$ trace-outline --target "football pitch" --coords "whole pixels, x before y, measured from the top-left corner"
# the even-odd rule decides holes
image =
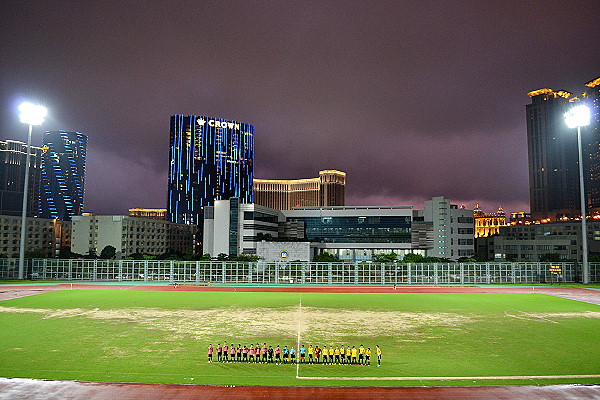
[[[600,306],[541,294],[473,293],[315,293],[80,290],[63,290],[0,302],[0,377],[123,382],[236,385],[325,386],[398,386],[599,383],[600,376]],[[257,343],[283,347],[316,346],[366,346],[373,351],[371,366],[351,365],[231,363],[207,362],[207,346],[225,342],[243,346]],[[382,367],[376,367],[375,344],[382,348]]]

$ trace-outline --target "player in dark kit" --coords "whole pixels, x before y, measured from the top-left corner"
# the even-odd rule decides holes
[[[270,345],[268,349],[267,351],[268,355],[268,361],[269,363],[273,363],[274,349]]]
[[[220,362],[222,361],[222,347],[219,342],[217,346],[217,361]]]

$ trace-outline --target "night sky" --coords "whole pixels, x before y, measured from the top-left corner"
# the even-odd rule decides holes
[[[42,126],[34,129],[34,144],[41,145],[41,130],[77,130],[89,136],[85,210],[101,214],[125,214],[130,207],[166,208],[170,115],[175,114],[201,114],[255,124],[255,177],[271,179],[315,178],[321,168],[347,171],[347,205],[413,205],[421,209],[423,200],[442,195],[471,209],[478,201],[486,212],[501,206],[508,212],[529,210],[525,105],[530,102],[525,92],[545,87],[581,93],[584,83],[600,76],[600,2],[595,1],[324,1],[212,1],[6,1],[0,2],[0,138],[26,141],[27,127],[18,121],[17,104],[26,99],[46,105],[51,115]]]

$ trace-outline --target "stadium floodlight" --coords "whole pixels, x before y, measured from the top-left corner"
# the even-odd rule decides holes
[[[590,121],[590,109],[584,105],[580,105],[573,108],[565,114],[565,122],[569,128],[577,128],[578,144],[580,192],[581,215],[582,256],[582,266],[583,283],[585,284],[589,283],[588,245],[587,240],[586,213],[586,208],[584,182],[582,151],[581,127],[589,125]]]
[[[45,107],[26,102],[19,105],[20,119],[21,122],[30,125],[40,125],[43,123],[44,119],[47,114],[47,110]]]
[[[24,259],[26,235],[27,199],[28,200],[29,173],[30,161],[30,154],[32,127],[35,125],[41,125],[43,122],[47,114],[47,109],[40,105],[35,105],[26,101],[19,106],[20,120],[23,123],[28,124],[29,128],[28,133],[28,139],[26,149],[25,172],[23,191],[22,211],[19,260],[18,279],[20,280],[24,279]]]

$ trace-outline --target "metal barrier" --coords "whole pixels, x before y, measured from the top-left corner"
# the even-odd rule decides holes
[[[528,263],[512,262],[460,263],[405,263],[390,264],[366,263],[324,263],[296,262],[262,263],[201,261],[109,260],[49,259],[26,260],[26,278],[36,280],[174,282],[186,282],[202,284],[299,284],[362,285],[366,284],[389,285],[459,285],[536,283],[563,282],[581,282],[581,265],[577,263]],[[0,279],[18,279],[18,258],[0,259]],[[590,282],[600,282],[600,263],[590,263]],[[550,272],[551,266],[560,266],[561,274],[557,275]]]

